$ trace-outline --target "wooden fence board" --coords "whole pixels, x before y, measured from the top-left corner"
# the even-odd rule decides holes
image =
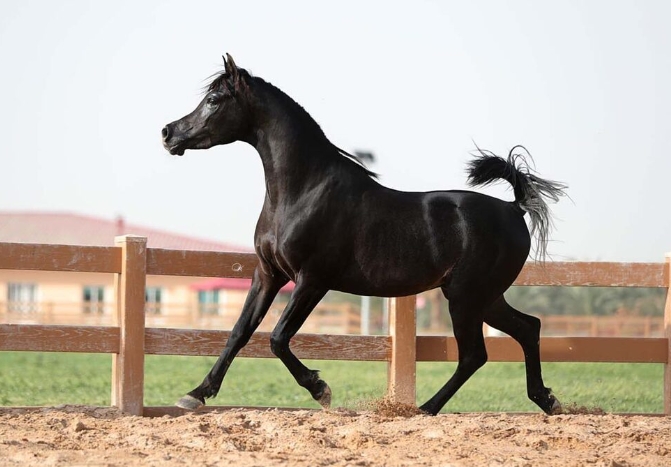
[[[624,263],[602,262],[555,262],[537,263],[527,262],[514,284],[528,286],[590,286],[613,287],[669,287],[669,275],[664,263]]]
[[[251,278],[258,261],[257,255],[250,253],[239,253],[217,252],[172,250],[149,248],[147,252],[147,274],[154,275],[188,276],[209,277]]]
[[[30,325],[0,324],[0,351],[27,351],[60,352],[103,353],[115,353],[119,351],[120,331],[118,327],[79,326]]]
[[[600,362],[623,363],[666,363],[668,358],[668,342],[666,338],[632,338],[564,337],[546,337],[541,339],[541,361],[546,362]],[[454,337],[438,336],[417,336],[417,361],[457,361],[458,355],[457,346]],[[524,361],[520,346],[512,339],[508,337],[486,337],[485,341],[490,361],[519,362]]]
[[[302,334],[298,333],[291,341],[291,347],[298,358],[313,359],[368,361],[388,361],[391,353],[391,340],[389,336],[367,336]],[[146,354],[165,355],[178,355],[195,356],[200,355],[219,356],[230,334],[230,331],[198,330],[158,328],[146,328],[145,349]],[[250,341],[239,354],[243,357],[274,358],[269,345],[270,332],[257,332],[252,337]]]
[[[0,243],[0,269],[75,272],[118,273],[121,269],[121,260],[120,249],[116,247],[82,246],[12,243]]]
[[[94,326],[55,326],[2,324],[0,328],[0,351],[80,352],[91,353],[115,353],[119,351],[119,328]],[[573,337],[549,337],[541,339],[541,357],[543,361],[565,362],[570,361],[624,362],[666,363],[667,359],[667,340],[663,338],[595,338]],[[389,361],[391,350],[391,339],[387,336],[335,336],[298,334],[292,341],[292,347],[300,358],[367,361]],[[146,328],[145,349],[146,354],[166,355],[199,355],[218,356],[230,334],[230,331],[213,331],[155,328]],[[456,361],[458,353],[454,338],[445,336],[417,336],[417,361]],[[523,361],[523,356],[518,344],[508,337],[487,337],[486,342],[490,361]],[[240,355],[247,357],[273,358],[269,348],[269,333],[256,333]]]

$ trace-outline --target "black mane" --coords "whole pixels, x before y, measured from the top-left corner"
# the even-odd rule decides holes
[[[228,76],[225,71],[221,71],[216,73],[208,78],[212,80],[203,88],[203,94],[211,92],[220,90],[224,85],[224,83]]]
[[[215,91],[221,91],[228,90],[232,89],[232,85],[226,84],[230,77],[225,70],[221,70],[208,77],[211,81],[203,87],[203,94]],[[237,70],[246,78],[252,78],[252,75],[244,69],[240,68]]]
[[[375,179],[378,179],[378,174],[368,169],[360,158],[340,148],[334,144],[328,139],[319,125],[309,113],[296,101],[273,84],[259,77],[254,76],[246,70],[242,68],[238,68],[238,72],[241,73],[245,80],[253,80],[258,83],[265,85],[282,97],[282,99],[289,103],[303,120],[312,124],[315,128],[328,142],[337,154],[354,162],[356,166],[368,176]],[[229,75],[223,70],[209,77],[211,80],[204,88],[204,93],[219,91],[232,90],[232,85],[228,84]]]

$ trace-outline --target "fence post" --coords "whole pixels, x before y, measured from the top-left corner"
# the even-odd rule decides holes
[[[115,244],[121,248],[122,261],[121,266],[121,273],[115,274],[116,316],[116,322],[120,328],[120,348],[118,354],[113,354],[112,373],[112,405],[118,407],[122,412],[133,415],[143,415],[144,365],[145,313],[144,311],[146,276],[146,238],[132,235],[115,237]]]
[[[411,296],[394,298],[389,301],[389,332],[392,342],[391,358],[388,369],[388,397],[394,402],[415,405],[416,401],[416,296]]]
[[[667,415],[671,415],[671,288],[671,284],[667,284],[667,293],[664,314],[664,334],[667,340],[667,360],[664,366],[664,413]],[[671,282],[671,253],[666,253],[665,274],[667,282]]]

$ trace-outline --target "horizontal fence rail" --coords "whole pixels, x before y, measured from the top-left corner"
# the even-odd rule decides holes
[[[668,363],[667,338],[644,338],[546,337],[541,340],[541,357],[543,361],[554,362],[657,363]],[[120,349],[120,333],[117,327],[20,325],[0,325],[0,351],[29,351],[97,353],[118,353]],[[292,349],[299,358],[358,361],[391,361],[392,336],[375,336],[298,334],[292,340]],[[145,355],[218,356],[224,344],[230,335],[230,331],[158,328],[145,328]],[[458,361],[458,352],[455,338],[450,336],[416,336],[416,362]],[[489,361],[508,362],[524,362],[524,356],[518,344],[508,337],[485,337]],[[239,354],[244,357],[274,358],[268,345],[270,332],[254,333],[248,345]]]
[[[102,247],[0,243],[0,269],[108,273],[115,273],[116,307],[116,326],[77,326],[0,324],[0,351],[30,351],[108,353],[114,355],[112,391],[112,403],[131,415],[160,414],[162,409],[143,407],[144,355],[218,356],[230,334],[226,331],[160,328],[145,328],[144,291],[147,275],[250,278],[259,260],[252,254],[171,250],[146,248],[146,237],[125,236],[116,238],[116,247]],[[458,353],[455,338],[446,336],[416,336],[415,296],[390,300],[389,336],[298,334],[291,341],[298,358],[389,362],[388,392],[398,402],[415,403],[415,368],[417,362],[457,361]],[[664,385],[664,412],[671,415],[671,374],[670,365],[671,303],[667,297],[664,319],[665,338],[586,337],[545,337],[541,339],[541,357],[543,361],[564,362],[605,362],[660,363],[665,364]],[[659,263],[555,262],[540,264],[528,262],[514,284],[523,286],[653,287],[669,289],[669,263]],[[519,345],[509,337],[486,337],[489,361],[523,362],[525,358]],[[255,334],[239,356],[245,357],[271,358],[268,332]]]
[[[213,277],[240,278],[251,278],[252,274],[258,263],[258,259],[255,254],[247,253],[230,253],[195,251],[186,251],[159,249],[147,249],[147,274],[158,275]]]
[[[0,243],[0,269],[75,272],[121,273],[121,252],[119,247],[99,247],[59,245],[6,243]]]
[[[666,263],[625,263],[603,262],[550,262],[548,263],[527,263],[513,284],[519,286],[560,286],[571,287],[575,286],[596,287],[636,287],[669,288],[669,269]]]

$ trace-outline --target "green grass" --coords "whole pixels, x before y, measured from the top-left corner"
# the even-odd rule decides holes
[[[0,352],[0,406],[34,406],[67,404],[110,405],[111,355],[16,352]],[[663,366],[658,364],[547,363],[543,366],[545,380],[562,402],[601,408],[609,412],[660,413],[663,409]],[[277,359],[237,359],[233,364],[218,396],[212,403],[218,405],[301,407],[317,408],[316,404],[304,389],[300,388]],[[498,411],[511,412],[538,412],[537,407],[526,398],[524,366],[520,363],[489,363],[475,374],[445,407],[446,412]],[[307,367],[319,369],[333,391],[333,407],[357,408],[365,401],[382,397],[386,390],[386,363],[367,362],[305,361]],[[172,405],[176,399],[197,385],[216,360],[210,357],[146,356],[145,405]],[[417,368],[418,402],[424,402],[445,383],[456,367],[454,363],[420,363]]]

